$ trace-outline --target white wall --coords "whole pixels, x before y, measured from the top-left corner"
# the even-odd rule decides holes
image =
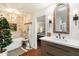
[[[48,16],[52,16],[53,12],[50,11],[54,11],[53,10],[56,5],[51,5],[51,6],[41,10],[35,13],[34,13],[32,17],[33,17],[32,20],[32,26],[33,24],[32,29],[32,37],[31,41],[32,45],[33,48],[37,49],[37,17],[39,17],[43,15],[46,15],[46,24],[45,22],[46,26],[46,30],[44,31],[46,31],[46,35],[47,35],[48,27],[49,26],[48,23],[49,19],[48,21]],[[51,31],[53,32],[52,29]]]
[[[78,9],[78,3],[74,3],[76,4],[70,4],[70,37],[72,37],[74,39],[78,39],[79,37],[79,18],[78,21],[77,26],[75,26],[75,22],[73,21],[74,11],[74,10]],[[78,14],[79,14],[79,13],[78,12]]]
[[[49,22],[49,16],[52,21],[53,24],[53,16],[54,8],[55,8],[57,4],[53,4],[55,5],[52,5],[44,9],[39,11],[34,14],[33,15],[34,19],[33,17],[33,37],[34,35],[33,39],[32,39],[34,44],[33,47],[37,48],[37,30],[36,21],[37,19],[36,18],[40,16],[44,15],[48,16],[46,18],[46,34],[49,30],[49,25],[48,20]],[[69,8],[70,6],[70,34],[65,34],[66,37],[70,37],[76,39],[78,39],[79,37],[79,24],[77,26],[76,27],[74,22],[73,19],[74,12],[72,12],[76,9],[74,8],[78,8],[78,5],[76,4],[70,4]],[[51,30],[50,31],[52,35],[53,36],[58,34],[53,33],[53,25],[52,23],[50,28]],[[79,20],[78,22],[79,23]]]
[[[29,37],[31,37],[30,41],[31,47],[36,49],[37,47],[37,41],[36,37],[37,39],[36,32],[37,32],[36,27],[36,20],[34,14],[32,17],[32,35]]]

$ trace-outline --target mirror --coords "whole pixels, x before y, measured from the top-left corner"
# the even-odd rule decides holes
[[[69,34],[69,5],[67,4],[60,3],[58,4],[57,5],[54,11],[54,21],[53,25],[55,25],[53,27],[54,33],[64,33]]]
[[[37,17],[37,35],[45,36],[45,20],[46,16],[44,14],[43,16]]]

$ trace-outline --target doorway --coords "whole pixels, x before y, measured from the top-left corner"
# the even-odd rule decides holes
[[[45,36],[45,27],[46,29],[45,24],[45,20],[46,16],[44,14],[43,16],[37,17],[37,47],[38,49],[41,45],[41,41],[40,38]]]

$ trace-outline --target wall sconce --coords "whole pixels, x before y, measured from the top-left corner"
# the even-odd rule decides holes
[[[50,37],[51,37],[51,24],[52,22],[53,21],[49,20],[49,29],[47,33],[47,36]]]
[[[52,21],[50,19],[49,21],[49,29],[51,26]]]
[[[53,23],[51,22],[53,21],[49,20],[49,24]]]
[[[73,18],[74,22],[75,20],[75,25],[77,25],[78,17],[78,15],[76,13],[75,16]]]

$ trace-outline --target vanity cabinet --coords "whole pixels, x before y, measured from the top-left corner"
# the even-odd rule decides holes
[[[42,55],[45,56],[79,56],[79,49],[74,48],[62,45],[61,45],[51,42],[41,40],[41,47]]]

